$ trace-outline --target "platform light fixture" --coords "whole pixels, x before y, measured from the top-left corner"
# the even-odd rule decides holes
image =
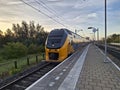
[[[99,37],[99,30],[94,27],[88,27],[88,29],[92,29],[92,30],[94,34],[94,42],[95,40],[95,32],[97,31],[98,32],[97,37],[97,41]]]

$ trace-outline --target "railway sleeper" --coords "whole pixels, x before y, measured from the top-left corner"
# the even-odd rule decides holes
[[[18,84],[22,86],[27,87],[32,84],[32,82],[23,80],[17,83]]]
[[[10,90],[25,90],[26,88],[26,87],[16,84],[12,87],[12,89]]]
[[[40,72],[35,73],[41,77],[44,75]]]
[[[44,74],[49,71],[49,70],[46,69],[46,70],[40,70],[41,74]],[[47,70],[47,71],[46,70]]]
[[[35,74],[31,76],[39,78],[42,77],[38,74]]]
[[[37,80],[36,78],[32,77],[27,77],[26,80],[29,81],[33,82]]]

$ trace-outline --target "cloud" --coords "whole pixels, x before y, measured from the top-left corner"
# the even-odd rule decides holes
[[[11,1],[13,2],[8,2],[7,5],[19,5],[24,3],[20,1]]]
[[[54,14],[52,14],[48,11],[45,9],[40,5],[35,2],[35,0],[23,0],[25,1],[39,9],[43,12],[52,17],[60,22],[61,22],[64,24],[68,24],[70,28],[71,27],[75,27],[79,28],[84,27],[84,28],[90,26],[101,27],[99,28],[104,29],[104,0],[41,0],[42,1],[48,6],[51,8],[57,13],[58,17],[63,18],[62,20],[57,18]],[[52,29],[50,28],[59,27],[57,28],[62,27],[60,24],[58,24],[47,17],[40,13],[23,3],[18,0],[1,0],[0,3],[1,8],[0,9],[0,23],[9,23],[9,20],[12,24],[11,20],[12,21],[15,23],[19,22],[23,20],[30,21],[30,20],[34,20],[34,21],[39,23],[46,27]],[[118,11],[119,5],[118,8],[115,6],[111,6],[117,2],[118,2],[119,4],[120,0],[107,0],[108,9],[108,26],[113,26],[117,24],[117,26],[119,22],[120,24],[120,14],[119,12],[120,8]],[[117,8],[114,8],[115,7]]]
[[[53,2],[61,2],[63,0],[48,0],[46,1]]]
[[[11,23],[11,21],[9,20],[0,20],[1,23]]]
[[[77,24],[78,23],[82,23],[87,21],[87,17],[85,16],[79,16],[75,17],[72,21],[76,23]]]
[[[90,18],[96,18],[97,17],[97,13],[91,13],[87,15],[89,19]]]

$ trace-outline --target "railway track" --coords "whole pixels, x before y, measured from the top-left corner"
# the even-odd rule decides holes
[[[31,72],[18,78],[19,79],[16,79],[13,81],[1,87],[0,86],[0,90],[24,90],[30,85],[40,78],[44,75],[49,71],[54,68],[54,67],[58,65],[58,63],[44,63],[44,64],[40,66],[40,67],[35,70],[34,70]]]
[[[108,46],[107,47],[107,52],[119,60],[120,60],[120,49],[115,48]],[[104,50],[104,45],[97,45],[98,47]]]

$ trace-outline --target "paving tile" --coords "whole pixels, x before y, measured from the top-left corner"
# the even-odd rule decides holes
[[[102,90],[102,87],[95,86],[94,85],[93,90]]]
[[[103,60],[104,62],[104,57],[102,53],[101,55],[101,52],[97,49],[96,48],[94,45],[91,45],[88,51],[86,59],[81,72],[80,75],[80,76],[77,83],[79,83],[80,87],[79,88],[80,90],[84,89],[83,90],[85,89],[94,90],[120,90],[120,70],[119,72],[112,63],[104,63]],[[82,87],[81,84],[84,84],[85,87]]]
[[[113,90],[110,88],[103,88],[103,90]]]
[[[93,86],[89,85],[85,85],[85,88],[90,89],[92,90],[93,88]]]

